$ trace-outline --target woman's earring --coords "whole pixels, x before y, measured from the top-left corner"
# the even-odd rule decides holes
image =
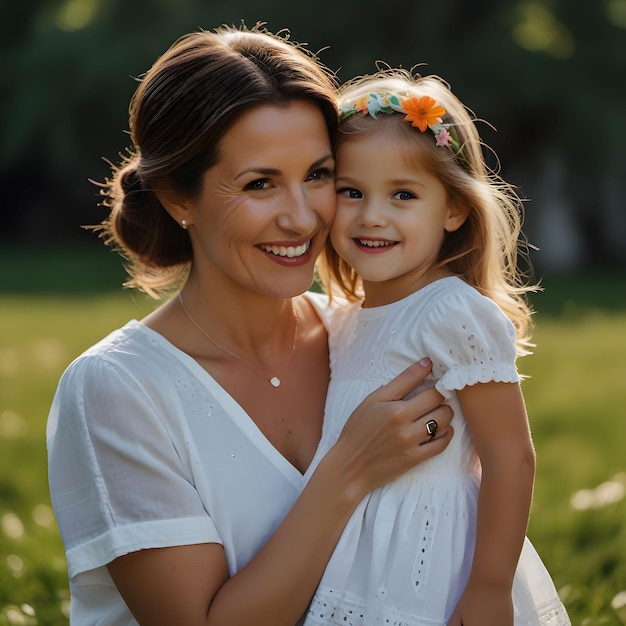
[[[187,228],[187,223],[186,219],[182,219],[181,222],[181,227],[186,230]]]

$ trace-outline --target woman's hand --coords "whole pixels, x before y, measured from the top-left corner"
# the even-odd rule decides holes
[[[343,462],[344,476],[353,482],[361,497],[371,490],[396,478],[421,462],[438,454],[446,448],[452,436],[451,420],[453,411],[446,405],[442,404],[443,398],[435,388],[424,390],[408,399],[402,399],[424,381],[431,369],[430,359],[423,359],[419,363],[415,363],[390,382],[370,394],[354,411],[329,455],[339,455]],[[436,422],[436,436],[432,436],[433,426],[431,419]]]
[[[304,614],[339,536],[359,500],[372,489],[391,480],[420,462],[442,451],[452,436],[450,408],[441,404],[443,398],[432,388],[406,400],[401,400],[427,377],[431,363],[427,361],[412,366],[388,384],[375,391],[355,410],[338,441],[320,463],[298,499],[277,530],[248,564],[230,578],[223,548],[217,543],[137,551],[107,564],[111,576],[138,622],[144,626],[178,624],[189,626],[234,626],[254,624],[258,626],[291,626]],[[431,439],[425,426],[430,419],[436,420],[438,427],[435,437]]]

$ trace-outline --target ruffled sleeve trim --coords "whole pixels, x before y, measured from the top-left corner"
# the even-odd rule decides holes
[[[457,391],[469,386],[479,383],[497,382],[510,383],[519,383],[520,377],[515,365],[506,363],[494,363],[492,367],[488,368],[480,368],[475,365],[469,365],[456,368],[447,372],[435,385],[436,388],[447,400]]]

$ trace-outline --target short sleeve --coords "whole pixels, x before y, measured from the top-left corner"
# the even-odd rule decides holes
[[[161,413],[153,403],[142,382],[120,364],[98,354],[81,357],[70,366],[61,379],[50,411],[48,433],[49,479],[52,502],[66,550],[70,577],[106,564],[118,556],[141,549],[209,542],[221,543],[215,525],[205,510],[192,480],[192,473],[176,446]]]
[[[436,384],[438,391],[448,399],[452,392],[477,383],[496,382],[518,382],[520,378],[516,368],[516,334],[513,324],[493,301],[472,290],[459,293],[448,294],[434,303],[428,313],[423,330],[426,352],[433,362],[433,373],[438,380]]]

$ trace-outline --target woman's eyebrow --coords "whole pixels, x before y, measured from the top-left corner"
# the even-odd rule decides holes
[[[234,179],[235,180],[247,174],[252,173],[264,176],[280,175],[281,171],[275,168],[271,168],[256,166],[252,166],[243,170],[236,175]],[[317,160],[310,166],[309,171],[315,169],[330,160],[333,160],[333,155],[330,153]]]

